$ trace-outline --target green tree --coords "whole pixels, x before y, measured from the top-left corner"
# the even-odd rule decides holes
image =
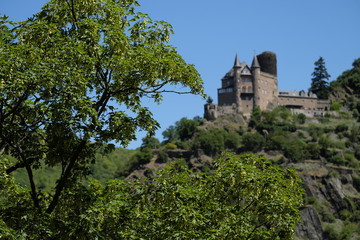
[[[242,137],[242,142],[245,151],[249,151],[256,152],[261,151],[264,146],[266,141],[264,137],[259,133],[257,132],[253,133],[247,132],[249,133],[245,133]]]
[[[162,134],[165,140],[165,143],[169,143],[173,142],[178,139],[178,136],[175,126],[172,125],[170,126],[165,130],[164,130]]]
[[[321,56],[314,64],[315,66],[314,71],[312,74],[313,78],[311,79],[312,81],[311,86],[309,90],[317,95],[319,99],[327,99],[329,94],[329,85],[328,81],[331,76],[328,73],[326,68],[324,59]]]
[[[177,140],[179,140],[183,141],[188,140],[193,137],[194,133],[195,134],[196,130],[200,123],[201,118],[197,116],[192,119],[188,119],[185,117],[182,118],[173,125],[169,126],[162,134],[165,139],[165,143],[173,142]]]
[[[302,113],[296,115],[296,119],[299,124],[304,124],[306,121],[306,115]]]
[[[360,95],[360,58],[357,58],[352,64],[353,68],[349,70],[343,72],[337,79],[337,80],[331,83],[331,86],[335,91],[337,86],[344,87],[349,87],[354,90],[354,93],[358,95],[359,93]]]
[[[141,149],[145,148],[154,149],[158,148],[160,146],[160,142],[157,138],[153,137],[151,137],[147,136],[149,137],[144,137],[142,140],[142,142]]]
[[[175,124],[178,135],[180,140],[182,140],[182,141],[190,139],[194,134],[197,128],[198,125],[199,127],[199,121],[195,120],[187,119],[188,118],[183,118],[178,121]]]
[[[6,230],[10,240],[12,238],[43,239],[292,239],[295,227],[300,220],[300,214],[299,207],[303,204],[301,182],[293,170],[285,169],[269,163],[265,159],[252,154],[239,155],[227,154],[216,160],[212,167],[212,171],[207,174],[192,171],[181,161],[173,163],[167,168],[160,171],[152,178],[129,182],[118,180],[111,181],[104,185],[93,180],[88,188],[80,185],[74,186],[72,190],[64,192],[64,199],[52,215],[38,215],[26,208],[22,209],[26,217],[8,215],[12,208],[16,207],[18,203],[10,201],[1,206],[0,216],[6,218],[8,226],[4,226],[0,221],[0,230]],[[16,195],[18,199],[24,201],[19,195],[25,193],[18,189],[15,193],[7,190],[7,194]]]
[[[261,121],[262,112],[260,108],[261,107],[255,107],[252,112],[248,126],[251,127],[255,128]]]
[[[222,150],[224,150],[225,146],[225,140],[227,137],[227,133],[225,130],[213,128],[209,131],[202,131],[198,133],[193,141],[192,146],[194,150],[200,149],[204,150],[205,153],[209,155],[215,155]],[[232,146],[230,145],[237,144],[231,140],[233,139],[229,139],[227,142],[229,148]]]
[[[188,65],[168,42],[172,32],[171,25],[162,21],[153,21],[148,15],[135,11],[138,4],[136,0],[126,0],[122,1],[110,0],[89,1],[81,0],[52,0],[43,6],[41,11],[28,20],[18,23],[9,22],[5,17],[0,20],[0,150],[16,158],[16,162],[9,162],[6,169],[6,175],[23,167],[27,171],[33,204],[40,212],[52,213],[58,204],[62,192],[88,173],[88,166],[94,159],[96,149],[108,141],[115,141],[125,145],[135,138],[136,131],[144,130],[152,134],[159,127],[150,111],[142,105],[142,100],[148,97],[159,104],[163,92],[175,92],[173,87],[165,88],[170,85],[188,86],[187,93],[203,94],[202,82],[193,65]],[[62,170],[56,185],[55,191],[49,202],[42,202],[33,179],[33,170],[44,165],[51,166],[60,165]]]

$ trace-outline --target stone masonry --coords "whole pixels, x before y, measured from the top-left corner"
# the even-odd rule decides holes
[[[259,55],[254,56],[251,66],[244,62],[240,62],[238,56],[235,57],[234,65],[225,75],[221,80],[221,88],[218,89],[218,104],[207,103],[204,107],[204,117],[209,120],[213,120],[222,115],[235,114],[241,113],[245,116],[249,116],[254,108],[258,107],[262,110],[270,110],[278,106],[285,106],[290,109],[296,114],[303,113],[308,116],[320,115],[321,117],[330,107],[330,102],[327,100],[319,100],[316,95],[310,92],[300,91],[296,91],[278,90],[277,65],[276,54],[271,52],[266,51]]]

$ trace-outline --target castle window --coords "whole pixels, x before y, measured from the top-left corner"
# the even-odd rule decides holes
[[[252,93],[252,87],[248,87],[248,93]]]
[[[242,87],[242,92],[245,93],[246,91],[246,87]]]
[[[252,100],[252,97],[250,96],[241,96],[241,100],[248,101]]]
[[[233,92],[233,89],[231,88],[227,88],[225,89],[219,89],[219,92],[220,94],[225,93],[229,93]]]

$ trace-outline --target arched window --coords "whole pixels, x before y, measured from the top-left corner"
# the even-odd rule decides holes
[[[246,93],[246,87],[242,87],[242,92],[245,93]]]
[[[248,87],[248,93],[252,93],[252,87]]]

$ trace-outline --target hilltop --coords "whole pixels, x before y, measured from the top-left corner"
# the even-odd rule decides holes
[[[297,229],[297,237],[305,239],[341,239],[346,236],[359,236],[357,230],[360,205],[360,123],[351,117],[327,118],[307,118],[303,115],[292,115],[287,108],[278,108],[273,111],[254,111],[250,119],[237,115],[231,115],[219,118],[215,121],[181,119],[172,129],[176,137],[151,150],[144,144],[141,152],[152,152],[141,166],[129,175],[127,179],[152,176],[156,170],[164,167],[167,163],[179,158],[183,159],[184,163],[196,171],[212,171],[212,161],[224,151],[231,151],[239,153],[252,152],[264,156],[274,164],[289,168],[294,168],[303,180],[306,193],[304,197],[305,202],[302,211],[303,224]]]

